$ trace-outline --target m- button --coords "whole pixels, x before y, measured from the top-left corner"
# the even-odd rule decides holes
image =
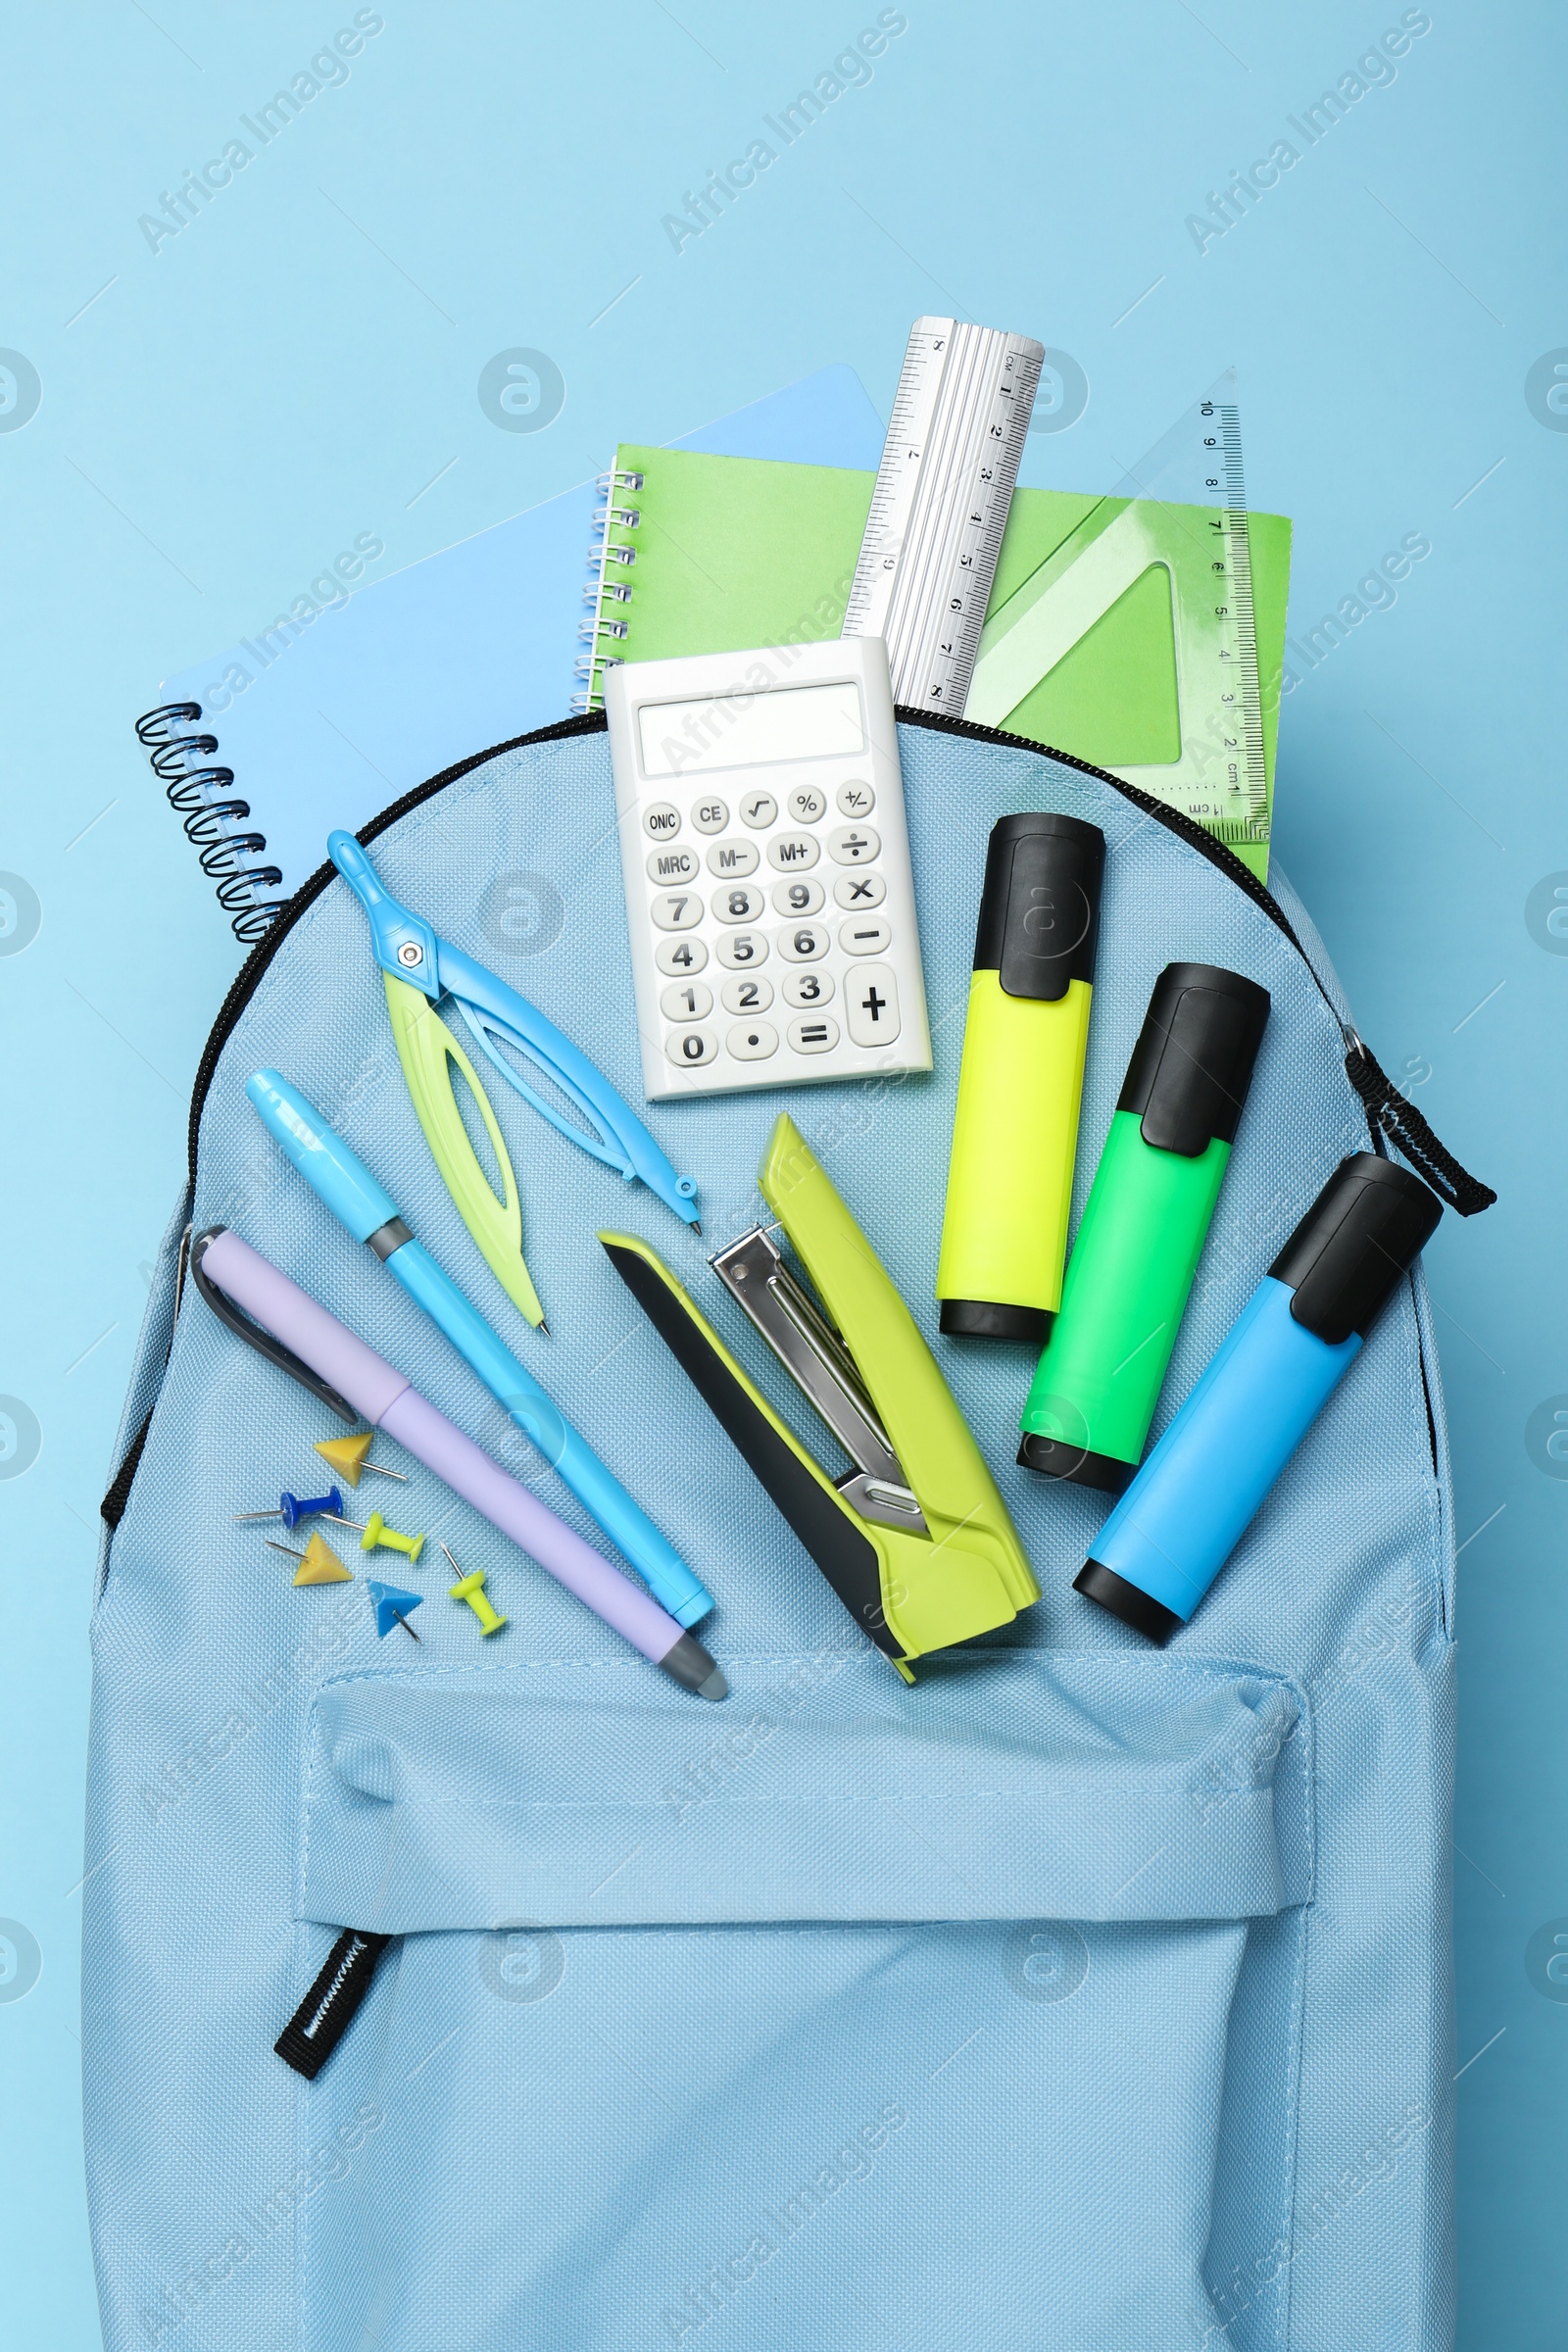
[[[850,1035],[855,1044],[863,1048],[882,1048],[896,1041],[900,1032],[900,1014],[896,980],[891,968],[883,963],[862,966],[847,980],[844,997]]]

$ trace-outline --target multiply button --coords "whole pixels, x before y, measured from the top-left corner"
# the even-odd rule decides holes
[[[666,1056],[677,1066],[695,1068],[708,1066],[718,1058],[718,1045],[711,1033],[698,1028],[668,1035],[665,1047]]]
[[[881,875],[875,872],[844,874],[834,885],[835,900],[844,909],[858,910],[873,908],[881,904],[885,897],[885,884]]]
[[[692,812],[692,820],[697,829],[706,835],[710,835],[720,832],[728,821],[728,807],[721,799],[710,798],[696,803]]]
[[[694,851],[682,849],[657,849],[650,853],[646,861],[647,871],[651,879],[660,883],[676,883],[695,879],[699,872],[699,860]]]
[[[786,1034],[791,1049],[798,1054],[811,1054],[829,1052],[838,1042],[839,1033],[836,1022],[829,1016],[819,1014],[796,1019],[790,1023]]]
[[[874,806],[875,796],[869,784],[856,779],[841,786],[836,797],[838,809],[844,815],[855,818],[868,817]]]
[[[673,839],[680,832],[681,818],[675,807],[667,803],[657,803],[649,806],[644,811],[643,822],[645,831],[652,840],[659,841]]]
[[[879,916],[869,916],[846,919],[839,927],[840,947],[850,956],[860,956],[884,952],[891,943],[891,927]]]
[[[890,966],[872,963],[855,972],[846,987],[845,1002],[851,1039],[862,1048],[879,1048],[895,1043],[901,1030],[897,984]]]
[[[819,854],[818,844],[813,837],[802,834],[778,836],[768,843],[768,860],[777,870],[785,872],[808,869],[816,864]]]
[[[749,876],[759,864],[759,853],[754,843],[736,840],[719,843],[710,848],[707,854],[707,862],[711,872],[723,878]]]
[[[761,791],[746,794],[740,805],[740,811],[745,824],[754,829],[765,829],[776,821],[778,812],[776,801],[771,795]]]
[[[868,863],[877,856],[881,845],[876,831],[870,827],[848,826],[835,829],[829,836],[828,845],[830,857],[841,865],[859,865]]]

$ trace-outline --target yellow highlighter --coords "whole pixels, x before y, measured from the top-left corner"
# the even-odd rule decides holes
[[[1097,826],[1063,814],[1037,811],[1007,815],[995,824],[989,842],[955,1120],[936,1290],[943,1334],[1043,1344],[1060,1301],[1097,941],[1105,840]]]

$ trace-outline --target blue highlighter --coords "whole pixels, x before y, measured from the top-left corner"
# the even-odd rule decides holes
[[[1343,1160],[1265,1276],[1207,1368],[1104,1524],[1073,1588],[1157,1644],[1189,1621],[1304,1435],[1361,1348],[1369,1329],[1440,1222],[1443,1203],[1423,1182],[1400,1166],[1367,1152]]]

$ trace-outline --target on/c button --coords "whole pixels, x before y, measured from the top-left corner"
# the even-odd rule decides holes
[[[846,976],[844,998],[851,1038],[857,1046],[875,1049],[896,1042],[900,1032],[900,1015],[896,978],[889,966],[879,963],[863,965]]]

